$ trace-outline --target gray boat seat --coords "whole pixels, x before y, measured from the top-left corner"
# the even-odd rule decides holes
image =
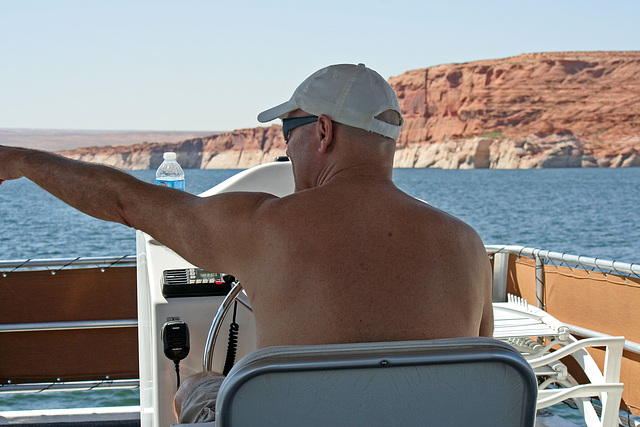
[[[481,425],[492,426],[534,426],[537,388],[534,372],[519,352],[509,345],[494,339],[481,337],[415,341],[304,346],[284,346],[264,348],[245,357],[236,364],[224,381],[218,394],[215,426],[409,426],[418,425],[451,426]]]

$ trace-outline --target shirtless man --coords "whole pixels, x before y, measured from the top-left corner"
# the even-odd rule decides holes
[[[403,121],[394,91],[380,75],[360,64],[331,66],[314,73],[298,87],[290,100],[257,116],[264,123],[281,117],[295,181],[295,194],[280,198],[264,193],[231,193],[202,198],[180,191],[141,182],[127,174],[108,167],[81,163],[39,151],[0,147],[0,181],[25,176],[69,204],[90,215],[143,230],[193,264],[206,270],[227,272],[239,279],[248,295],[256,320],[258,348],[288,344],[316,344],[400,340],[416,340],[470,336],[492,336],[491,276],[488,258],[478,234],[467,224],[400,191],[392,181],[393,155]],[[207,377],[206,373],[186,380],[175,400],[178,414],[186,398]],[[225,251],[217,251],[211,241],[234,241]]]

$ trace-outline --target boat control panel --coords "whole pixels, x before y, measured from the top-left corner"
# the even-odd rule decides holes
[[[185,269],[164,270],[163,274],[162,293],[165,298],[188,297],[213,296],[224,296],[230,291],[235,278],[231,275],[220,273],[214,273],[197,268],[189,268]]]

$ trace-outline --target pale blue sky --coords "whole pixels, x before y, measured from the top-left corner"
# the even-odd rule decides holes
[[[68,1],[0,0],[0,128],[96,129],[111,130],[227,130],[259,126],[256,116],[260,111],[287,100],[297,85],[312,72],[331,63],[363,62],[387,78],[409,70],[441,64],[508,57],[524,53],[552,51],[640,50],[640,1],[634,0],[440,1],[326,0],[311,1],[188,0],[174,1],[96,0]]]

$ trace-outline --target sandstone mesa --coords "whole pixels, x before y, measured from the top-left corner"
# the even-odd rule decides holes
[[[640,166],[640,51],[626,52],[574,52],[526,54],[510,58],[443,65],[410,71],[388,80],[398,95],[406,122],[397,144],[395,167],[430,167],[448,169],[494,168],[503,169],[563,167],[621,167]],[[203,138],[192,139],[176,143],[144,143],[125,146],[91,147],[61,152],[65,156],[86,161],[103,163],[126,169],[154,169],[161,163],[163,151],[177,151],[179,163],[188,168],[246,168],[271,161],[286,151],[279,125],[263,128],[244,129]]]

